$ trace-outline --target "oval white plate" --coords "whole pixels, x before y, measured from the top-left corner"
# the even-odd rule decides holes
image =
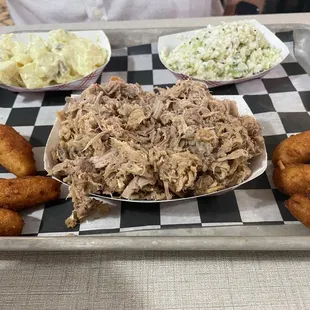
[[[34,88],[30,89],[23,87],[18,87],[4,84],[0,84],[0,87],[15,92],[43,92],[48,91],[71,90],[84,90],[92,84],[94,84],[102,73],[103,70],[109,62],[111,57],[111,48],[110,43],[105,33],[101,31],[69,31],[76,35],[90,40],[94,43],[106,49],[108,54],[106,63],[89,74],[76,80],[71,81],[67,83],[48,86],[41,88]],[[21,42],[28,43],[29,41],[29,33],[14,33],[16,40]],[[48,39],[48,32],[34,32],[30,33],[41,37],[44,39]]]
[[[165,49],[169,52],[181,44],[185,41],[190,39],[196,35],[201,29],[175,34],[163,36],[159,37],[158,42],[158,51],[159,57],[164,66],[171,72],[179,79],[187,79],[189,78],[203,82],[210,88],[230,84],[238,83],[262,77],[284,60],[289,54],[289,50],[287,46],[273,33],[266,27],[255,20],[248,20],[248,22],[252,23],[259,31],[263,33],[267,41],[274,47],[281,50],[281,55],[279,60],[275,63],[273,67],[269,69],[252,76],[237,79],[229,80],[223,80],[217,81],[200,79],[196,77],[189,76],[181,72],[176,72],[172,70],[166,65],[161,56],[163,49]]]
[[[98,200],[105,201],[127,201],[138,203],[155,203],[174,202],[210,196],[220,195],[233,190],[244,184],[249,182],[264,173],[267,167],[267,154],[265,144],[264,145],[264,149],[262,154],[254,158],[250,162],[251,176],[246,180],[239,184],[213,193],[183,198],[178,198],[170,200],[131,200],[120,198],[115,198],[102,195],[92,194],[91,196]],[[53,168],[56,163],[53,160],[51,154],[51,150],[58,145],[59,139],[60,122],[57,118],[50,133],[45,150],[44,157],[44,169],[48,171]],[[244,97],[239,95],[237,96],[214,96],[219,99],[224,99],[224,98],[232,100],[236,102],[239,113],[242,116],[248,115],[254,117],[252,112],[243,98]],[[62,183],[68,185],[57,178],[53,177]],[[64,110],[67,108],[64,106]]]

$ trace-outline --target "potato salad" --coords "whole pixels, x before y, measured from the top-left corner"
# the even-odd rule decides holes
[[[237,21],[239,22],[225,23],[215,27],[209,25],[207,28],[200,31],[193,37],[185,41],[180,45],[171,51],[163,50],[161,57],[167,67],[173,71],[194,77],[207,80],[229,80],[251,76],[271,68],[280,58],[281,51],[271,46],[262,33],[249,21]]]
[[[75,80],[87,75],[107,62],[108,54],[107,50],[94,43],[90,40],[76,35],[65,30],[61,29],[49,32],[47,40],[35,34],[31,34],[28,42],[18,42],[13,34],[3,34],[0,43],[0,83],[10,85],[28,88],[28,89],[39,88],[46,86],[65,83]]]

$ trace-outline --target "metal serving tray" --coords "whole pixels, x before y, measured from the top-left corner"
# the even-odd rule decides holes
[[[103,250],[310,250],[310,230],[299,223],[288,225],[261,225],[191,228],[182,229],[150,230],[146,231],[126,232],[115,234],[107,234],[99,236],[41,237],[0,237],[0,251],[52,251]],[[150,23],[148,28],[143,23],[137,23],[137,27],[131,24],[125,27],[120,23],[114,30],[108,23],[94,24],[75,24],[70,25],[64,24],[60,27],[70,30],[104,29],[111,42],[112,48],[135,45],[157,41],[158,37],[162,35],[191,30],[204,27],[211,19],[180,22],[169,21],[169,27],[165,27],[164,24]],[[286,24],[284,25],[267,25],[272,31],[289,31],[294,30],[295,50],[295,57],[305,70],[310,74],[310,25],[298,24]],[[59,25],[42,25],[38,26],[14,27],[1,27],[0,33],[44,30],[48,31],[59,27]],[[220,19],[214,19],[217,23]]]

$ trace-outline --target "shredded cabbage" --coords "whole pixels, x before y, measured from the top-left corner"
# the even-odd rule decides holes
[[[168,68],[176,72],[182,73],[197,78],[209,80],[229,80],[251,76],[271,68],[280,58],[281,51],[271,46],[262,33],[253,24],[248,21],[237,21],[239,22],[225,23],[215,27],[210,25],[205,29],[198,32],[197,35],[190,39],[185,41],[170,52],[165,49],[161,52],[161,57]]]

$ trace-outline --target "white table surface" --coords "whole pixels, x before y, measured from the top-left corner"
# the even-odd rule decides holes
[[[0,252],[0,309],[21,309],[28,310],[41,309],[79,309],[83,310],[94,309],[189,309],[310,309],[310,252],[130,252],[123,252],[30,253]],[[175,25],[181,21],[141,21],[133,22],[93,23],[88,25],[88,29],[108,28],[113,29],[121,28],[160,27]],[[267,24],[310,23],[310,14],[288,14],[286,15],[267,15],[255,17],[261,22]],[[33,31],[39,26],[24,26],[22,27],[2,27],[0,33],[16,30]],[[201,19],[182,21],[184,28],[201,24]],[[207,23],[217,23],[224,19],[223,17],[203,19]],[[83,25],[66,25],[66,28],[83,29]],[[58,25],[42,25],[41,30],[54,28]]]

